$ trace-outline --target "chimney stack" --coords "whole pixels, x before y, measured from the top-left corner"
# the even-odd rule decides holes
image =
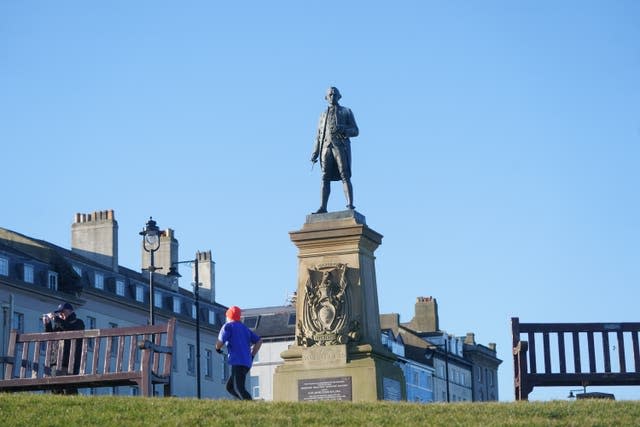
[[[472,345],[476,345],[475,336],[475,334],[471,332],[468,332],[466,335],[464,342],[464,344]]]
[[[417,332],[434,332],[439,331],[439,320],[438,316],[437,303],[435,298],[430,296],[428,297],[417,297],[415,308],[415,314],[409,325],[410,328]]]
[[[200,286],[200,296],[202,299],[212,303],[215,302],[215,264],[212,260],[211,250],[202,252],[199,251],[195,254],[198,261],[198,266]]]
[[[178,261],[179,249],[179,241],[175,238],[173,229],[168,228],[160,232],[160,247],[154,254],[154,266],[160,271],[154,272],[154,277],[160,279],[157,283],[161,286],[167,286],[177,291],[179,286],[172,280],[168,280],[166,276],[171,266]],[[144,249],[144,244],[141,240],[142,265],[140,269],[144,270],[150,268],[150,253]]]
[[[71,229],[71,243],[72,251],[88,258],[116,272],[118,271],[118,226],[113,210],[105,210],[103,211],[96,211],[88,214],[76,213],[74,222]]]

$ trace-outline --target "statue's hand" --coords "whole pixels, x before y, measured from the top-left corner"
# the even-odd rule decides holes
[[[318,160],[318,154],[313,154],[315,155],[312,155],[311,161],[312,163],[316,163]]]

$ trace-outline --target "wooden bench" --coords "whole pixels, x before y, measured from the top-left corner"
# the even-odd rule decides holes
[[[512,328],[515,400],[527,400],[534,387],[541,386],[607,386],[640,385],[640,350],[639,341],[640,323],[521,323],[516,316],[512,320]],[[542,356],[543,366],[539,361],[538,356]],[[566,338],[570,341],[570,345],[565,345]],[[524,335],[527,340],[520,340]]]
[[[5,364],[4,379],[0,381],[0,391],[11,392],[58,389],[71,386],[80,388],[91,387],[138,386],[140,395],[153,396],[154,385],[159,384],[164,385],[164,396],[170,395],[174,335],[176,322],[175,318],[171,318],[168,323],[151,326],[141,326],[44,333],[18,333],[14,330],[10,333],[8,355],[1,359]],[[52,353],[57,346],[57,361],[63,361],[63,340],[69,340],[70,348],[68,366],[51,366]],[[79,373],[75,375],[69,375],[65,372],[73,372],[76,356],[76,345],[82,345]]]

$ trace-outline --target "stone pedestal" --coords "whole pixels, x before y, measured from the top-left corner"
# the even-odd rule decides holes
[[[309,215],[302,229],[290,233],[291,239],[298,248],[298,276],[296,314],[296,341],[291,348],[282,353],[284,364],[277,368],[274,377],[274,401],[337,400],[372,401],[385,399],[400,400],[405,398],[405,384],[401,369],[395,365],[396,357],[380,344],[381,337],[375,268],[374,252],[381,243],[382,236],[367,226],[364,216],[352,210]]]

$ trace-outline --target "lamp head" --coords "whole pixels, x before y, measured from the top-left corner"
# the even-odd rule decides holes
[[[145,251],[149,252],[153,252],[159,249],[160,243],[160,230],[157,225],[155,221],[150,217],[149,221],[147,222],[145,227],[139,234],[143,236],[143,244]]]
[[[169,269],[169,271],[166,276],[178,278],[183,276],[178,272],[176,267],[175,266],[171,266]]]

